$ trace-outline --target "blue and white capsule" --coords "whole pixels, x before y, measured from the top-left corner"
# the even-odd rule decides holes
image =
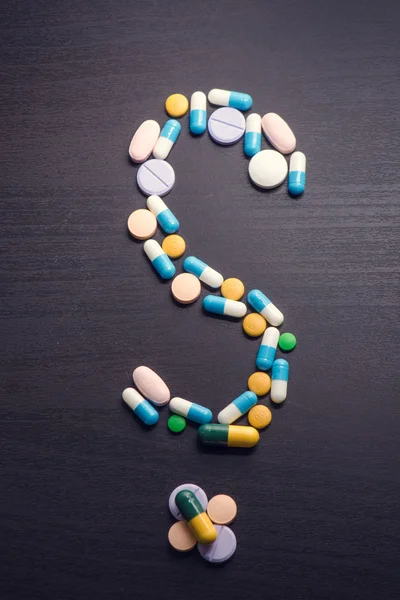
[[[179,397],[175,397],[170,400],[169,406],[171,411],[188,419],[194,422],[201,424],[209,424],[212,420],[212,412],[207,408],[200,405]]]
[[[253,113],[248,115],[246,119],[246,126],[244,140],[244,152],[248,157],[252,157],[256,154],[261,151],[262,138],[261,131],[261,117],[258,113]]]
[[[181,124],[177,120],[173,119],[167,120],[162,129],[159,137],[153,150],[153,154],[154,158],[164,160],[167,158],[170,152],[178,137],[181,130]]]
[[[269,370],[272,366],[275,359],[276,352],[280,334],[279,330],[274,327],[267,327],[262,339],[258,352],[256,359],[256,364],[257,368],[263,371]]]
[[[234,400],[219,413],[217,417],[218,422],[222,424],[230,424],[237,420],[241,416],[247,413],[257,402],[257,398],[256,394],[250,391],[246,391]]]
[[[266,319],[269,323],[275,327],[279,326],[283,323],[284,317],[280,310],[259,290],[251,290],[248,295],[247,299],[250,305]]]
[[[200,281],[213,288],[220,288],[224,280],[222,275],[210,267],[205,263],[199,259],[193,256],[189,256],[184,260],[183,267],[184,270],[198,277]]]
[[[175,276],[176,269],[171,260],[162,249],[159,243],[155,239],[150,239],[145,242],[143,246],[144,251],[151,262],[154,268],[160,276],[161,278],[166,280],[170,279]]]
[[[245,93],[243,93],[218,89],[212,89],[208,94],[208,98],[209,102],[215,105],[222,106],[228,106],[243,111],[249,110],[252,106],[252,97]]]
[[[280,404],[286,399],[287,395],[287,391],[289,375],[289,363],[284,359],[278,359],[274,361],[272,366],[271,387],[271,400],[275,403]]]
[[[208,312],[220,315],[229,316],[239,318],[243,317],[246,313],[247,309],[246,305],[242,302],[237,301],[218,296],[213,295],[209,295],[204,297],[202,304],[204,310]]]
[[[137,417],[144,423],[149,426],[154,425],[159,420],[159,415],[156,409],[133,388],[126,388],[122,393],[122,397],[124,401],[132,410]]]
[[[198,91],[193,93],[191,97],[190,104],[189,127],[192,134],[197,135],[201,135],[206,131],[207,125],[207,118],[206,105],[207,99],[205,93]]]
[[[303,152],[297,151],[291,155],[290,160],[289,168],[288,185],[288,189],[289,193],[293,196],[297,196],[303,193],[305,189],[306,179],[306,158]]]
[[[165,203],[158,195],[153,195],[148,197],[146,204],[148,209],[154,214],[158,222],[158,223],[165,233],[170,234],[176,233],[179,228],[179,221]]]

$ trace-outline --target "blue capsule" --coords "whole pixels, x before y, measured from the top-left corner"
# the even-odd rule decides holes
[[[247,156],[252,157],[256,154],[261,150],[262,139],[261,132],[261,116],[255,113],[251,113],[246,119],[246,127],[244,139],[244,151]]]
[[[189,127],[192,134],[196,135],[200,135],[204,133],[206,129],[207,125],[206,100],[206,95],[202,92],[198,91],[192,94],[190,104]]]
[[[144,423],[149,426],[153,425],[158,421],[159,415],[156,409],[133,388],[127,388],[122,392],[122,397],[124,401],[133,411],[136,416]]]
[[[245,93],[241,93],[237,92],[218,89],[212,89],[208,95],[208,99],[210,103],[221,106],[228,106],[242,111],[246,111],[250,109],[252,105],[252,100],[251,96]]]
[[[204,297],[202,305],[204,310],[211,313],[228,316],[239,318],[243,317],[247,313],[247,308],[245,304],[241,302],[228,299],[219,296],[209,295]]]
[[[274,327],[267,327],[262,339],[258,352],[256,359],[256,365],[258,369],[265,371],[270,369],[274,362],[279,338],[280,336],[279,330]]]
[[[284,317],[280,310],[259,290],[251,290],[249,293],[247,298],[250,305],[266,319],[270,324],[274,326],[278,326],[282,324]]]
[[[179,221],[165,203],[159,196],[153,195],[148,198],[146,203],[149,210],[155,215],[158,222],[163,231],[168,234],[176,233],[179,228]]]
[[[213,288],[218,288],[222,286],[223,280],[223,276],[198,258],[190,256],[184,260],[183,267],[184,270],[196,276],[203,282]]]
[[[176,269],[169,257],[166,254],[156,240],[150,239],[145,242],[143,247],[144,251],[150,260],[153,266],[160,276],[164,279],[170,279],[175,275]]]
[[[288,185],[288,189],[289,193],[293,196],[297,196],[303,193],[305,189],[306,179],[306,158],[303,152],[296,151],[291,155],[289,168]]]
[[[278,359],[274,361],[272,368],[271,383],[271,400],[276,403],[282,403],[286,399],[287,395],[287,390],[289,375],[289,363],[284,359]]]

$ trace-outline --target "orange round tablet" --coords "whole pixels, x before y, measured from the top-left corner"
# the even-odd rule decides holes
[[[166,111],[170,116],[175,117],[180,117],[184,115],[188,111],[189,105],[188,99],[182,94],[177,93],[171,95],[166,99],[165,103],[165,107]]]
[[[207,512],[212,522],[219,525],[227,525],[231,523],[236,516],[237,512],[237,506],[235,501],[228,495],[221,494],[213,497],[209,502],[207,508]]]
[[[248,420],[250,425],[257,429],[263,429],[269,425],[272,419],[272,414],[268,407],[261,405],[256,405],[249,411],[248,416]]]
[[[263,334],[267,326],[267,323],[263,316],[257,313],[249,313],[243,321],[243,328],[246,334],[252,337],[257,337]]]
[[[248,382],[248,388],[258,396],[262,396],[266,395],[269,391],[271,387],[271,379],[269,375],[264,372],[255,372],[249,377]]]
[[[186,249],[186,244],[184,239],[180,236],[176,234],[172,234],[165,237],[162,243],[162,248],[167,255],[171,258],[178,258],[183,255]]]
[[[223,281],[221,288],[221,293],[225,298],[235,300],[237,301],[241,299],[243,295],[245,290],[244,285],[240,279],[234,278],[229,278]]]
[[[187,304],[191,303],[195,301],[199,298],[201,291],[201,285],[199,279],[192,274],[188,273],[180,273],[173,281],[171,287],[172,294],[176,301],[183,304]]]
[[[157,229],[157,221],[155,216],[147,209],[138,209],[131,214],[128,219],[128,228],[132,236],[140,240],[147,240],[153,236]]]
[[[168,535],[168,539],[171,546],[176,550],[181,552],[185,552],[189,551],[195,547],[197,540],[192,532],[189,527],[186,521],[182,520],[173,524],[169,530]]]

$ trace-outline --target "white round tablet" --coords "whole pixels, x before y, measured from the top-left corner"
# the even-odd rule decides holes
[[[172,515],[178,520],[184,520],[184,518],[177,507],[175,502],[175,498],[178,493],[183,490],[188,490],[192,491],[206,512],[208,504],[208,499],[206,494],[203,489],[196,485],[191,483],[187,483],[181,485],[174,489],[169,498],[169,508]]]
[[[220,144],[227,145],[237,142],[244,135],[245,129],[245,118],[239,110],[228,107],[223,107],[213,112],[208,121],[208,130],[210,135],[214,141]]]
[[[210,544],[202,544],[198,543],[198,549],[201,556],[210,563],[221,563],[230,559],[236,550],[237,545],[236,536],[230,528],[226,526],[215,525],[217,532],[217,537],[216,541]]]
[[[140,189],[147,195],[153,195],[162,196],[168,193],[172,188],[175,182],[175,175],[174,170],[168,162],[158,159],[151,159],[142,164],[138,170],[137,175],[137,182]]]
[[[249,175],[254,184],[262,188],[273,188],[278,186],[283,183],[287,175],[288,169],[288,165],[286,159],[278,152],[274,150],[263,150],[253,156],[249,163]]]

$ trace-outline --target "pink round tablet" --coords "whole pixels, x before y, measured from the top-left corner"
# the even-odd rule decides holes
[[[142,123],[135,133],[131,141],[129,148],[129,157],[135,162],[140,163],[145,161],[151,154],[154,148],[160,133],[160,126],[155,120],[147,120]]]
[[[276,113],[268,113],[263,116],[261,123],[263,131],[269,142],[280,152],[286,154],[293,152],[296,146],[296,139],[292,131],[286,122]]]
[[[159,406],[167,404],[170,399],[170,392],[168,387],[158,374],[146,366],[138,366],[133,372],[133,380],[136,386],[143,395],[150,401]]]

